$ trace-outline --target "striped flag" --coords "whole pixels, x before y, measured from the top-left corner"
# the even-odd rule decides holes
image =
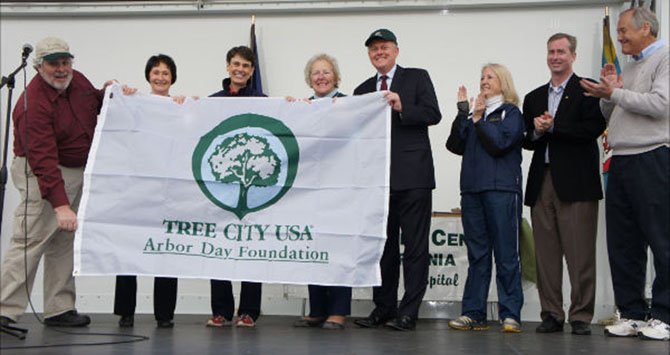
[[[250,47],[254,54],[255,69],[251,81],[251,86],[253,90],[259,92],[263,92],[261,76],[261,72],[259,60],[255,30],[255,16],[252,17],[252,22],[250,30]]]
[[[631,9],[635,7],[643,7],[645,2],[644,0],[632,0],[630,6]],[[656,0],[652,0],[650,1],[649,10],[655,13],[656,4]]]
[[[602,57],[602,61],[601,65],[603,66],[606,64],[614,64],[617,70],[617,74],[621,74],[621,69],[619,63],[616,52],[616,49],[610,35],[610,28],[609,15],[606,15],[603,20],[603,40]]]

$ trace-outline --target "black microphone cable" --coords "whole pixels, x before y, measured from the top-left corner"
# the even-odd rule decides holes
[[[145,341],[150,339],[150,337],[141,335],[117,333],[81,332],[69,331],[46,326],[43,319],[38,315],[32,302],[30,290],[28,284],[27,248],[28,236],[28,207],[29,185],[28,149],[25,149],[24,171],[25,181],[25,197],[23,201],[24,208],[24,212],[22,221],[24,245],[23,251],[24,255],[24,286],[28,301],[33,315],[37,320],[41,324],[48,330],[64,334],[82,336],[105,336],[130,338],[126,340],[95,342],[73,343],[58,343],[46,345],[0,346],[0,350],[28,349],[85,346],[93,346],[110,345],[130,343]],[[25,147],[28,146],[29,139],[28,128],[28,112],[27,71],[23,68],[24,87],[23,103],[25,116],[24,119],[24,129]]]

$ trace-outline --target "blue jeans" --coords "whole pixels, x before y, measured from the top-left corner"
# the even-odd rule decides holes
[[[496,279],[499,303],[499,319],[511,318],[520,321],[520,311],[523,304],[523,294],[521,283],[520,261],[518,251],[519,229],[521,217],[521,195],[513,192],[497,191],[486,191],[484,192],[463,194],[461,202],[464,236],[467,249],[469,266],[467,279],[465,285],[462,306],[462,314],[478,321],[483,321],[487,320],[486,304],[491,277],[492,261],[492,250],[495,255],[496,267]]]

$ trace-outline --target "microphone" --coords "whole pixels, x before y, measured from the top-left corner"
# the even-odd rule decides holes
[[[33,50],[33,46],[27,43],[22,46],[22,60],[24,60],[25,61]]]

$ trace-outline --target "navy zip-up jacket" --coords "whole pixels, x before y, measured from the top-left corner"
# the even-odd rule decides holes
[[[230,78],[225,78],[222,82],[223,89],[209,96],[212,97],[267,97],[264,93],[254,90],[251,87],[250,82],[236,94],[232,94],[230,90],[230,82],[231,82]]]
[[[504,103],[491,113],[485,113],[482,119],[475,124],[468,117],[468,102],[459,102],[457,115],[452,126],[451,132],[446,144],[447,149],[456,154],[463,155],[460,180],[461,194],[489,191],[508,191],[522,194],[522,173],[521,169],[522,155],[522,142],[525,130],[523,118],[520,109],[511,103]]]

